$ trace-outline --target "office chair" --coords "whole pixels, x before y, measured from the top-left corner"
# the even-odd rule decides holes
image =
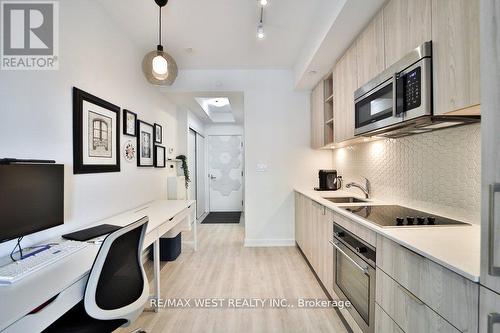
[[[86,287],[84,299],[42,332],[58,333],[109,333],[122,326],[127,326],[141,314],[149,296],[149,287],[142,260],[142,247],[148,221],[147,216],[137,221],[108,235],[103,242],[92,267]]]

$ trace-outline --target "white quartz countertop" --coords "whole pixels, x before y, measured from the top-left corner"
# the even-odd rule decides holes
[[[478,282],[480,273],[480,227],[476,225],[452,226],[424,226],[402,227],[381,227],[359,216],[339,207],[341,206],[380,205],[394,203],[377,200],[371,200],[365,203],[342,204],[334,203],[323,198],[342,197],[350,196],[361,198],[357,193],[343,190],[339,191],[316,191],[305,188],[295,188],[295,190],[324,206],[392,240],[417,253],[441,265],[474,282]]]

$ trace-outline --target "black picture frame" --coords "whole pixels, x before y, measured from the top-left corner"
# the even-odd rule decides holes
[[[155,144],[154,157],[154,164],[155,168],[165,168],[166,166],[166,149],[164,146],[156,145]]]
[[[163,143],[163,133],[162,126],[156,123],[154,123],[154,142],[159,144]],[[160,135],[157,134],[159,130],[160,134]]]
[[[137,153],[136,158],[138,167],[154,167],[154,126],[151,124],[141,120],[137,120],[137,131],[136,129],[137,137]]]
[[[120,149],[120,107],[113,104],[80,89],[73,87],[73,174],[103,173],[110,172],[120,172],[120,162],[121,158]],[[89,114],[94,112],[83,108],[84,102],[91,103],[99,108],[103,108],[116,117],[114,123],[112,118],[104,117],[109,118],[110,122],[100,126],[103,133],[104,131],[103,127],[106,126],[106,140],[96,137],[93,134],[92,142],[98,141],[100,148],[104,141],[105,151],[111,150],[111,157],[107,157],[115,160],[113,164],[108,163],[104,164],[92,163],[86,163],[84,159],[101,158],[103,157],[90,156],[89,147],[89,126],[85,129],[83,128],[84,122],[84,112]],[[83,135],[86,135],[87,144],[84,148],[84,140]],[[88,156],[82,156],[86,151]],[[97,146],[92,144],[95,151]],[[108,128],[111,123],[111,129]],[[94,113],[98,116],[102,115]]]
[[[137,114],[129,110],[125,109],[123,111],[123,134],[129,136],[136,137],[137,135],[137,125],[136,127],[137,121]],[[133,129],[133,133],[128,132],[129,124],[128,116],[130,115],[134,118],[132,127]]]

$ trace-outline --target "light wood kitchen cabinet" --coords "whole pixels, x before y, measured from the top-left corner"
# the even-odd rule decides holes
[[[385,237],[377,235],[377,267],[386,273],[391,279],[395,280],[398,288],[403,288],[416,297],[423,303],[461,331],[468,332],[477,332],[478,315],[477,311],[479,299],[479,289],[477,284],[428,259],[421,256],[392,241]],[[377,292],[386,292],[387,290],[377,290]]]
[[[356,46],[354,43],[346,52],[333,68],[333,88],[334,94],[333,101],[334,135],[334,143],[338,143],[350,139],[354,137],[354,91],[358,88],[357,75],[357,63]]]
[[[444,114],[466,108],[480,103],[480,67],[479,0],[432,0],[432,26],[433,60],[434,108],[434,114]]]
[[[375,304],[375,333],[404,333],[397,325],[384,311],[378,304]]]
[[[380,269],[377,269],[376,276],[377,281],[376,288],[376,301],[380,306],[394,321],[405,333],[420,333],[424,332],[443,333],[456,333],[461,332],[453,326],[429,307],[421,300],[409,291],[400,285]]]
[[[333,213],[320,204],[299,193],[295,193],[295,235],[296,241],[312,267],[323,284],[333,298],[333,249],[328,241],[333,237]]]
[[[431,4],[431,0],[392,0],[387,3],[383,10],[385,55],[385,64],[386,68],[390,66],[402,58],[408,53],[423,43],[432,39]]]
[[[295,195],[295,239],[305,256],[310,255],[308,235],[306,230],[307,226],[307,222],[311,214],[312,210],[312,206],[309,200],[305,196],[301,194],[296,192]]]
[[[317,149],[323,147],[325,144],[324,137],[325,139],[324,130],[324,94],[323,81],[320,82],[313,90],[311,94],[311,144],[312,148]]]
[[[356,41],[357,71],[357,87],[360,87],[379,74],[385,69],[384,31],[383,11],[380,11],[359,36]]]
[[[325,214],[322,216],[319,231],[318,237],[319,251],[319,274],[320,279],[327,290],[331,297],[335,297],[333,289],[333,248],[329,241],[333,238],[333,212],[325,208]]]
[[[480,289],[479,326],[479,333],[500,333],[500,323],[499,318],[500,314],[497,309],[500,309],[500,296],[494,292],[482,286]],[[488,321],[489,317],[497,318],[496,320],[490,323]]]

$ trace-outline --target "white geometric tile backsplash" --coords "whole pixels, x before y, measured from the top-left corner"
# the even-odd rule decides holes
[[[333,151],[333,167],[344,177],[344,185],[351,181],[361,182],[363,176],[371,181],[373,197],[447,216],[476,224],[480,223],[481,144],[480,135],[480,124],[470,125],[402,138],[370,142]]]

